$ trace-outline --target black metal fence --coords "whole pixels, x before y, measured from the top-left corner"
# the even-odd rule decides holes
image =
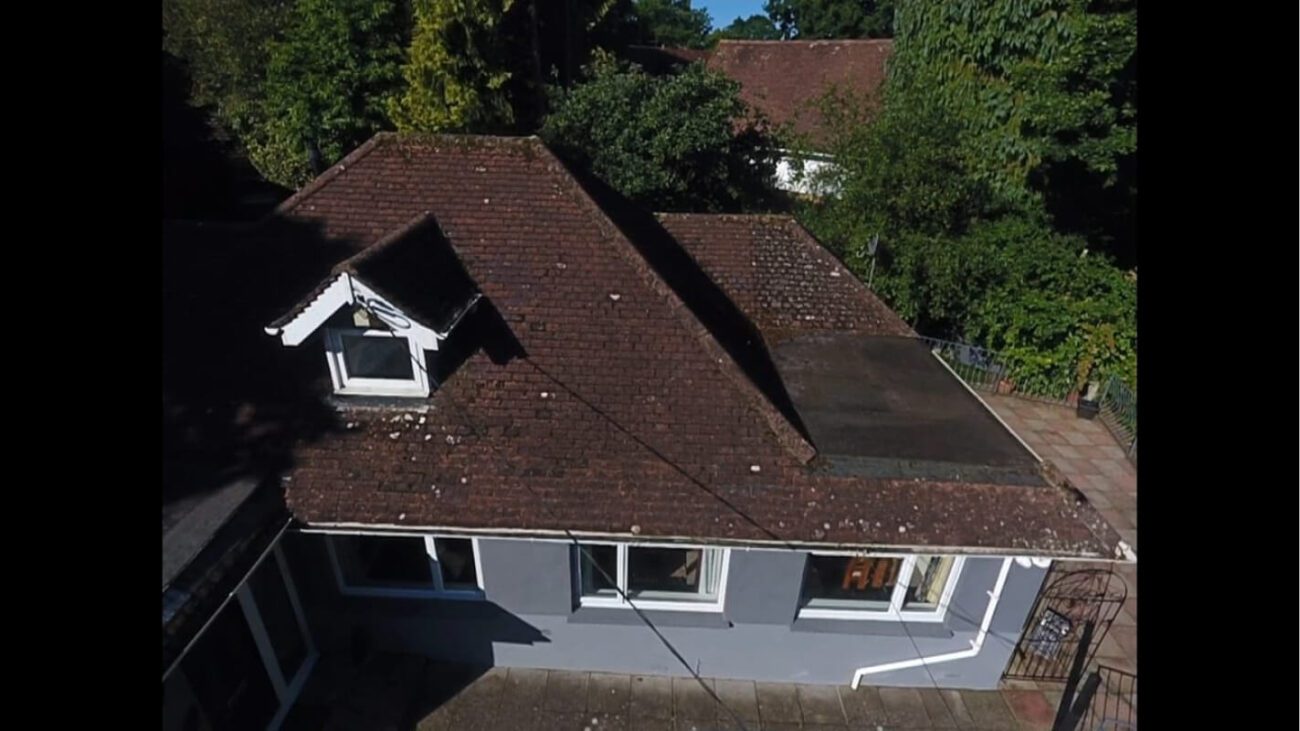
[[[997,352],[969,344],[926,337],[920,337],[948,366],[974,390],[990,393],[1010,395],[1048,403],[1077,406],[1079,394],[1072,378],[1065,376],[1024,378],[1009,360]],[[1137,446],[1137,393],[1112,375],[1101,386],[1099,401],[1099,415],[1102,422],[1125,449],[1130,459],[1136,464]]]
[[[1127,597],[1128,590],[1123,578],[1107,569],[1058,570],[1059,564],[1054,564],[1029,616],[1024,630],[1011,657],[1005,676],[1009,678],[1030,680],[1063,681],[1069,677],[1080,639],[1086,635],[1088,640],[1083,659],[1085,666],[1092,658]]]
[[[1081,731],[1128,731],[1137,729],[1137,675],[1123,670],[1106,666],[1098,666],[1092,673],[1099,678],[1095,692],[1077,728]]]

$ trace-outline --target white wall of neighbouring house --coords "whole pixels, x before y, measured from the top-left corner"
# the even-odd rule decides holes
[[[833,163],[828,160],[796,157],[792,155],[784,155],[777,162],[775,178],[775,184],[778,189],[802,195],[819,196],[834,195],[838,193],[837,187],[824,178],[835,169]]]

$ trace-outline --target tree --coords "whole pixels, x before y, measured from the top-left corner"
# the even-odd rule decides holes
[[[238,141],[264,118],[261,106],[264,96],[265,71],[270,59],[270,43],[281,34],[288,23],[292,2],[288,0],[164,0],[162,8],[163,30],[163,50],[184,61],[191,81],[189,96],[192,105],[210,108],[212,120],[220,136]]]
[[[941,90],[944,108],[962,127],[962,135],[976,165],[975,174],[1004,195],[1044,202],[1059,225],[1086,236],[1127,263],[1133,262],[1131,217],[1112,215],[1112,211],[1131,212],[1136,195],[1136,10],[1134,0],[958,0],[942,3],[901,0],[896,44],[888,83],[894,92],[891,104],[906,104],[909,93],[920,88]]]
[[[637,0],[633,6],[634,22],[638,30],[639,42],[654,45],[700,49],[708,47],[712,20],[705,9],[692,9],[690,0]]]
[[[653,210],[746,210],[761,206],[768,200],[775,162],[763,131],[763,124],[738,97],[740,85],[695,63],[676,76],[651,76],[635,68],[623,68],[606,58],[594,63],[589,80],[562,94],[541,132],[548,144],[574,165],[592,173],[629,198]]]
[[[777,40],[781,39],[781,33],[769,17],[755,14],[743,19],[738,17],[729,26],[716,31],[712,35],[713,39],[768,40]]]
[[[381,130],[392,128],[387,115],[389,100],[399,95],[402,83],[401,64],[409,27],[408,11],[394,0],[298,0],[283,40],[272,43],[266,84],[265,121],[246,138],[253,163],[272,181],[296,188]]]
[[[407,84],[402,95],[388,100],[389,114],[399,129],[429,132],[454,131],[502,131],[513,124],[513,111],[504,86],[513,74],[506,64],[506,52],[500,30],[505,15],[514,4],[514,0],[422,0],[415,5],[414,26],[408,60],[401,72]]]
[[[803,205],[800,219],[862,275],[871,267],[866,244],[878,234],[876,289],[921,332],[1000,349],[1016,366],[1020,376],[1059,386],[1097,375],[1116,375],[1132,383],[1136,372],[1135,283],[1116,261],[1112,240],[1076,226],[1061,213],[1073,207],[1076,220],[1106,220],[1085,207],[1123,199],[1136,191],[1124,176],[1136,153],[1131,3],[1089,6],[1070,0],[929,3],[901,1],[896,49],[878,114],[862,100],[834,94],[825,101],[837,167],[831,174],[841,197]],[[1123,208],[1109,220],[1130,227]]]
[[[892,37],[895,0],[767,0],[763,8],[784,39],[881,38]]]

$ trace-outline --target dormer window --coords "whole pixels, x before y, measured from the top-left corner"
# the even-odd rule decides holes
[[[320,331],[335,393],[344,396],[427,397],[436,385],[430,377],[431,364],[441,344],[477,303],[482,296],[431,216],[422,215],[400,230],[337,265],[332,274],[292,310],[265,329],[288,346],[298,346]]]
[[[430,392],[430,383],[424,350],[412,339],[398,335],[389,329],[335,328],[325,329],[325,349],[335,392],[342,395],[427,396]]]

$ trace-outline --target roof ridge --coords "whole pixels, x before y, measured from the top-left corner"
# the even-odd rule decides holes
[[[260,223],[268,221],[288,213],[323,188],[330,182],[376,149],[381,141],[385,141],[396,134],[391,132],[378,132],[355,150],[323,172],[280,204],[258,222]]]
[[[572,174],[560,158],[543,143],[539,146],[564,173],[570,187],[576,194],[579,202],[602,227],[608,227],[613,234],[622,241],[622,245],[616,247],[636,272],[646,279],[651,289],[664,298],[724,375],[736,385],[745,401],[758,412],[773,432],[778,442],[802,463],[806,463],[816,455],[816,449],[771,402],[769,398],[750,380],[741,367],[665,280],[654,269],[632,242],[630,238],[610,217],[600,205]]]
[[[357,164],[383,143],[426,142],[438,140],[481,143],[488,142],[526,142],[532,144],[541,143],[540,137],[533,135],[508,136],[504,135],[479,135],[459,133],[442,133],[379,131],[357,148],[282,202],[272,211],[256,223],[260,224],[289,212],[296,208],[349,168]]]
[[[426,209],[412,218],[406,223],[385,234],[378,240],[339,262],[331,268],[331,273],[336,274],[345,272],[355,274],[355,264],[372,258],[405,238],[405,236],[431,221],[437,226],[436,218],[431,211]]]

